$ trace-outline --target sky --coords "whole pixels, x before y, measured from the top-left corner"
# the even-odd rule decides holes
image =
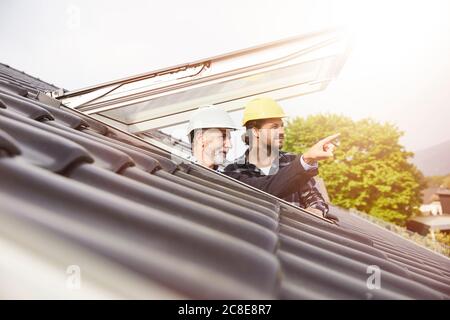
[[[367,117],[383,122],[392,122],[406,134],[401,141],[409,151],[417,151],[450,139],[450,0],[411,1],[317,0],[312,1],[263,0],[217,1],[205,0],[175,1],[67,1],[0,0],[0,61],[51,83],[69,90],[205,58],[287,37],[319,30],[330,26],[346,25],[354,37],[352,52],[341,72],[325,91],[281,102],[290,117],[326,112],[347,115],[356,120]]]

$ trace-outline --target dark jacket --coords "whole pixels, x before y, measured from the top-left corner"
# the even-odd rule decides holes
[[[321,210],[325,214],[324,210],[328,211],[328,206],[315,185],[315,181],[313,177],[318,174],[318,169],[305,170],[300,162],[300,155],[295,155],[284,152],[280,152],[278,160],[274,162],[267,176],[262,171],[254,165],[248,162],[248,153],[239,158],[233,163],[225,167],[223,173],[238,180],[292,203],[303,208],[311,207],[315,207]]]

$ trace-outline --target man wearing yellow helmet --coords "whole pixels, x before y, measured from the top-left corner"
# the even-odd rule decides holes
[[[246,127],[246,143],[249,147],[246,153],[232,164],[225,168],[224,173],[234,178],[305,208],[314,208],[320,210],[325,217],[328,212],[328,206],[315,185],[314,176],[318,174],[318,166],[317,161],[332,157],[334,148],[333,140],[337,138],[339,134],[328,137],[320,141],[302,155],[295,155],[280,151],[284,138],[284,130],[282,118],[286,116],[277,102],[269,98],[258,98],[249,102],[245,107],[242,125]],[[271,175],[278,176],[277,180],[273,178],[268,186],[261,177]]]
[[[194,112],[190,120],[187,130],[187,134],[191,143],[192,156],[188,159],[212,170],[219,170],[219,166],[223,165],[227,153],[231,147],[230,135],[230,131],[238,128],[230,117],[227,112],[218,107],[211,105],[201,107]],[[244,179],[244,182],[262,190],[280,197],[291,194],[308,183],[311,177],[318,172],[313,170],[306,171],[299,162],[294,161],[290,164],[284,166],[275,174],[254,176],[249,179]],[[226,174],[228,172],[221,172]]]

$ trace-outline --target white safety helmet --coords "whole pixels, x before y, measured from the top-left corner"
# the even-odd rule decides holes
[[[191,132],[196,129],[221,128],[226,128],[235,130],[239,129],[231,118],[227,112],[220,108],[213,105],[208,105],[201,107],[195,111],[190,120],[187,130],[187,135],[190,136]]]

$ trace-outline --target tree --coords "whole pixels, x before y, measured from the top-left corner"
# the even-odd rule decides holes
[[[286,128],[286,134],[284,150],[296,153],[301,153],[321,139],[329,135],[340,132],[340,146],[336,149],[334,159],[320,162],[319,174],[324,180],[332,203],[343,208],[354,208],[388,221],[403,225],[409,217],[417,213],[421,202],[421,192],[425,186],[424,178],[420,171],[407,160],[414,154],[405,150],[399,143],[399,138],[404,134],[390,123],[379,123],[369,119],[354,121],[350,118],[343,116],[331,114],[321,114],[302,118],[297,118],[289,122]]]
[[[445,176],[433,176],[427,177],[425,178],[427,185],[427,187],[437,187],[446,188],[450,189],[450,174],[449,174]]]

